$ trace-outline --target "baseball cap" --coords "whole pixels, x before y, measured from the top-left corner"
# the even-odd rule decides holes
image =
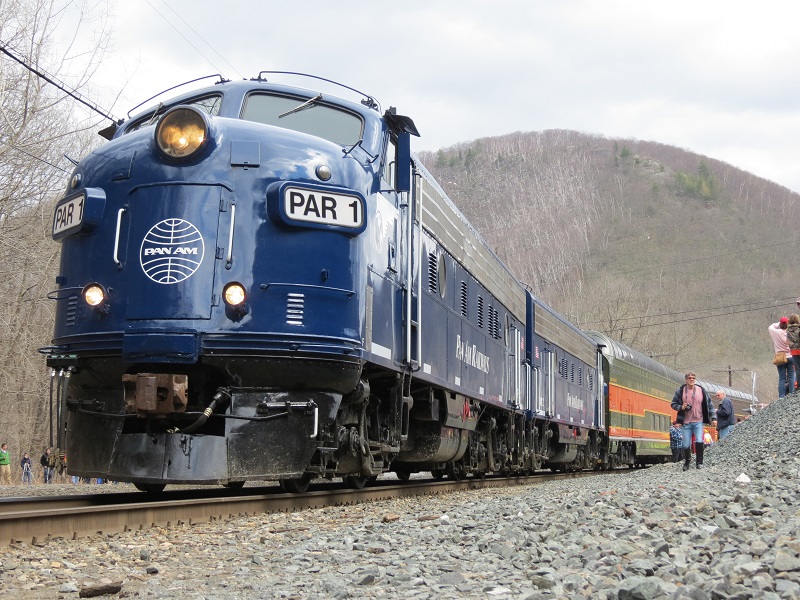
[[[788,318],[786,317],[781,317],[780,320],[780,324],[788,324]]]

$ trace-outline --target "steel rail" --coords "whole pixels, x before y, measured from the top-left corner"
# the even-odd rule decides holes
[[[208,490],[185,490],[174,499],[149,498],[144,493],[102,494],[51,498],[10,499],[0,502],[0,547],[25,541],[35,544],[54,538],[77,538],[108,533],[204,522],[265,514],[351,505],[382,500],[519,485],[533,485],[557,479],[597,475],[596,471],[540,476],[434,481],[412,481],[399,484],[388,481],[359,490],[345,489],[321,489],[299,494],[269,492],[263,493],[264,489],[246,488],[234,495],[193,498],[184,496],[193,492],[208,494]]]

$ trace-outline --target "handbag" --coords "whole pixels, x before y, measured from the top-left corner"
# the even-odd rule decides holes
[[[786,352],[781,351],[777,352],[776,351],[773,361],[772,361],[774,365],[782,365],[787,363],[787,359]]]

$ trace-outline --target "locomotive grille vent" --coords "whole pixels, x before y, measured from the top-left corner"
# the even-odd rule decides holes
[[[461,314],[464,318],[468,316],[468,303],[467,284],[464,280],[461,283],[461,299],[460,297],[461,305]]]
[[[574,363],[571,363],[570,368],[570,376],[569,378],[572,383],[575,383],[575,367]]]
[[[589,372],[588,375],[588,388],[589,390],[593,390],[594,386],[593,377],[591,372]]]
[[[287,296],[286,321],[288,325],[300,326],[304,325],[304,313],[305,295],[300,293],[289,293]]]
[[[479,329],[484,327],[484,301],[480,294],[477,298],[477,310],[478,312],[477,317]]]
[[[568,362],[565,358],[561,358],[559,362],[559,374],[562,378],[567,379],[569,375],[568,370]]]
[[[69,326],[75,325],[76,320],[76,316],[78,301],[78,295],[73,295],[68,298],[66,315],[65,324]]]
[[[437,277],[438,263],[436,255],[430,252],[429,257],[428,273],[429,277],[429,291],[432,295],[437,293]]]
[[[499,312],[490,306],[488,307],[489,317],[489,332],[491,336],[495,339],[499,339],[500,336],[499,331]]]

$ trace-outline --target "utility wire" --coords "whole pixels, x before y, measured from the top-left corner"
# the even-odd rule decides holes
[[[75,89],[68,89],[66,85],[59,81],[42,69],[38,69],[26,63],[24,59],[15,54],[16,51],[12,51],[7,44],[0,43],[0,51],[33,73],[87,107],[113,122],[121,122],[94,103],[84,99]]]
[[[738,310],[715,314],[695,317],[691,317],[684,319],[679,319],[671,321],[662,321],[657,323],[643,324],[629,327],[615,328],[615,331],[624,331],[640,329],[671,324],[681,323],[720,317],[749,312],[754,312],[762,310],[770,307],[759,307],[750,309]],[[643,319],[647,319],[649,317],[640,317]],[[706,309],[710,311],[715,309]],[[580,324],[579,327],[584,328]]]
[[[185,26],[190,30],[215,54],[241,78],[244,79],[241,73],[222,56],[216,50],[212,45],[189,24],[179,13],[172,8],[166,0],[161,0],[164,5],[174,14],[178,17]],[[212,66],[216,67],[212,62]],[[150,4],[149,0],[147,4]],[[162,14],[162,18],[164,18]]]
[[[756,304],[765,304],[764,306],[751,308],[753,311],[758,310],[772,308],[778,304],[792,300],[794,299],[788,297],[775,300],[751,301],[722,306],[716,306],[712,308],[701,308],[682,311],[654,314],[641,316],[623,317],[615,319],[616,322],[635,320],[650,319],[658,317],[683,315],[684,314],[741,307]],[[606,322],[601,320],[599,321],[593,321],[585,323],[585,325],[602,324]],[[724,314],[733,314],[731,313],[721,313]]]
[[[601,275],[586,277],[587,280],[602,278],[615,275],[623,275],[645,271],[653,271],[664,268],[674,266],[681,266],[692,263],[728,256],[777,247],[790,244],[795,244],[796,240],[791,240],[770,245],[753,248],[721,254],[697,258],[678,262],[659,265],[654,265],[628,271],[613,273],[606,273]]]
[[[209,62],[216,70],[221,72],[222,70],[193,43],[169,20],[165,17],[163,13],[156,8],[149,0],[144,1],[171,27],[203,58]],[[178,15],[181,19],[189,28],[193,32],[218,56],[228,64],[210,44],[206,41]],[[178,14],[163,0],[162,1],[173,13]]]
[[[36,156],[25,150],[19,147],[13,146],[12,145],[12,149],[24,154],[33,159],[43,163],[53,168],[63,172],[70,175],[70,171],[67,170],[44,159],[40,157]]]

